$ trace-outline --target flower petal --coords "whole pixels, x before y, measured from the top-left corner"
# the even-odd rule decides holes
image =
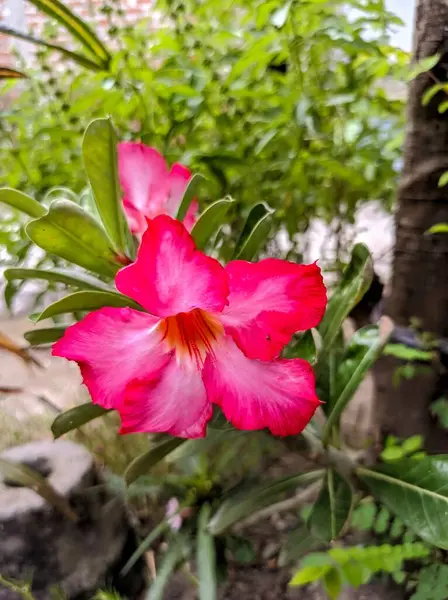
[[[171,216],[175,217],[191,176],[191,173],[189,169],[179,163],[175,163],[171,169],[168,180],[167,209],[165,212]],[[191,231],[196,221],[199,208],[197,200],[193,198],[183,222],[189,232]]]
[[[194,241],[182,223],[165,215],[161,215],[148,221],[148,226],[141,243],[136,262],[118,272],[115,281],[118,289],[138,302],[151,313],[163,317],[175,315],[181,312],[188,312],[195,308],[199,308],[212,312],[221,312],[227,303],[228,285],[226,272],[219,262],[197,250]]]
[[[85,385],[89,390],[93,402],[107,408],[119,409],[123,402],[124,391],[129,382],[143,371],[147,372],[150,364],[151,373],[154,378],[170,358],[161,342],[161,335],[155,327],[159,320],[151,315],[128,308],[103,308],[89,314],[81,321],[68,328],[62,338],[53,347],[52,354],[75,361],[79,364]]]
[[[309,329],[317,325],[325,312],[326,302],[326,291],[319,268],[316,264],[300,265],[277,259],[266,259],[254,264],[244,261],[232,261],[226,267],[230,286],[229,304],[222,316],[222,322],[242,351],[249,357],[270,360],[278,356],[284,346],[288,343],[295,332]]]
[[[310,420],[320,403],[315,391],[315,379],[311,365],[302,359],[279,359],[270,362],[248,359],[228,336],[221,345],[214,348],[214,356],[210,355],[206,360],[202,374],[206,390],[210,401],[220,406],[225,416],[236,428],[244,430],[254,430],[269,428],[272,433],[281,436],[300,434]]]
[[[121,433],[150,432],[165,432],[178,437],[191,438],[204,437],[206,432],[206,426],[212,415],[212,406],[207,397],[199,370],[195,368],[186,368],[178,364],[174,356],[156,377],[152,377],[152,370],[129,384],[126,391],[124,404],[120,410],[122,421]]]
[[[160,208],[159,204],[163,201],[161,194],[162,190],[165,197],[165,188],[168,175],[168,170],[164,159],[158,151],[141,143],[127,142],[118,143],[118,162],[120,183],[124,191],[126,201],[147,216],[158,214]]]

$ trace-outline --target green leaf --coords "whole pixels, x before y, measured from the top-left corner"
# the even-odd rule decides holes
[[[310,533],[308,527],[305,523],[301,522],[294,530],[290,532],[282,549],[279,556],[279,565],[281,568],[297,561],[306,554],[314,550],[322,545],[322,540],[320,540]]]
[[[2,66],[0,66],[0,79],[16,79],[27,78],[27,75],[17,70]],[[1,28],[0,26],[0,30],[1,32]]]
[[[82,55],[71,51],[61,46],[47,42],[43,40],[8,27],[2,26],[0,24],[0,33],[24,40],[33,44],[42,46],[59,53],[66,57],[66,58],[75,62],[93,71],[99,71],[104,70],[104,65],[93,61]]]
[[[104,276],[112,278],[120,267],[117,258],[110,245],[110,241],[101,227],[94,219],[73,202],[65,200],[57,200],[51,205],[48,213],[41,217],[28,223],[26,230],[28,237],[37,245],[48,252]]]
[[[107,118],[94,120],[88,125],[83,138],[82,148],[85,168],[89,179],[97,209],[105,229],[113,244],[114,249],[122,255],[131,254],[133,247],[133,242],[122,207],[121,194],[118,175],[117,156],[117,138],[111,120]]]
[[[143,310],[140,306],[131,299],[121,294],[113,292],[89,291],[81,291],[68,295],[45,308],[43,312],[38,316],[35,322],[38,322],[44,319],[67,313],[71,313],[79,311],[89,311],[98,309],[104,307],[130,307],[137,310]]]
[[[96,57],[104,68],[108,67],[111,57],[107,49],[88,25],[68,9],[68,7],[58,0],[28,0],[39,9],[62,24],[74,37],[80,41],[82,45]]]
[[[426,351],[410,347],[403,344],[387,344],[384,349],[383,354],[389,356],[393,356],[400,359],[410,361],[416,360],[417,361],[432,361],[435,357],[435,352]]]
[[[246,518],[255,512],[282,499],[285,493],[294,491],[298,486],[316,481],[322,477],[324,473],[323,469],[306,473],[292,476],[257,485],[245,486],[240,489],[235,490],[229,494],[213,516],[209,524],[209,529],[213,535],[219,535],[235,523]]]
[[[448,400],[444,397],[440,397],[434,402],[430,405],[430,410],[433,415],[437,416],[439,421],[440,425],[446,429],[448,429]]]
[[[188,541],[186,534],[178,534],[174,540],[169,544],[168,549],[163,557],[161,564],[158,570],[156,578],[154,582],[151,586],[146,596],[146,600],[163,600],[164,589],[171,575],[178,565],[184,561],[187,558],[189,550]]]
[[[422,96],[422,104],[423,106],[427,106],[438,92],[442,91],[444,87],[442,84],[435,84],[425,91],[425,92]]]
[[[406,79],[410,81],[418,76],[431,70],[437,65],[441,57],[440,53],[432,56],[425,58],[411,65],[408,73]]]
[[[284,352],[284,356],[287,358],[301,358],[311,363],[313,363],[316,356],[316,350],[315,339],[312,330],[308,330],[294,337],[292,342],[287,346]]]
[[[121,572],[122,575],[126,575],[140,558],[151,546],[154,541],[160,537],[163,533],[169,529],[169,524],[165,519],[155,527],[138,546],[129,559],[126,563]]]
[[[382,317],[378,326],[368,326],[361,329],[354,334],[347,347],[342,361],[337,372],[335,397],[331,398],[328,419],[324,429],[322,440],[324,444],[328,442],[333,426],[337,424],[343,411],[353,396],[369,370],[380,356],[394,328],[392,321],[387,317]]]
[[[338,537],[349,517],[353,501],[352,490],[346,481],[337,473],[331,469],[327,469],[324,485],[316,502],[313,507],[308,523],[311,533],[316,537],[328,542],[333,540]]]
[[[69,519],[76,522],[77,516],[66,499],[57,492],[39,472],[24,464],[18,463],[6,459],[0,458],[0,472],[3,476],[4,480],[8,480],[17,484],[31,489],[46,501],[57,509]]]
[[[393,512],[413,531],[419,536],[428,542],[443,549],[448,549],[448,521],[446,517],[448,510],[448,456],[433,456],[420,459],[405,459],[382,466],[374,470],[359,467],[356,472],[361,481],[367,486],[374,497],[385,505]]]
[[[57,416],[51,426],[51,430],[55,439],[56,439],[67,433],[84,425],[92,420],[104,415],[111,411],[98,405],[96,405],[90,402],[74,407]]]
[[[301,586],[319,581],[321,579],[333,568],[330,561],[326,564],[318,565],[314,566],[312,565],[304,567],[297,572],[289,584],[291,587],[297,586]]]
[[[125,472],[124,476],[127,486],[137,479],[140,475],[144,475],[148,473],[150,469],[187,440],[183,439],[175,438],[168,436],[152,446],[150,450],[140,455],[129,464]]]
[[[5,270],[4,275],[7,281],[17,280],[38,279],[57,282],[83,289],[114,292],[105,283],[91,275],[80,272],[63,269],[57,269],[47,270],[27,268],[11,268]]]
[[[439,223],[434,225],[429,229],[425,232],[425,235],[437,234],[438,233],[448,233],[448,223]]]
[[[366,569],[360,564],[353,561],[354,562],[349,562],[342,566],[341,569],[344,577],[349,585],[355,588],[357,588],[364,583],[366,578],[365,573]]]
[[[199,249],[204,249],[207,243],[212,236],[223,223],[224,218],[230,208],[235,202],[232,198],[228,197],[217,201],[211,205],[202,213],[192,229],[191,234],[196,244]]]
[[[350,262],[344,271],[341,280],[332,295],[328,303],[326,312],[318,329],[321,336],[323,345],[322,354],[326,353],[337,338],[341,325],[353,308],[362,298],[369,288],[372,280],[373,272],[372,262],[368,248],[363,244],[356,244],[353,249]]]
[[[209,504],[204,504],[200,511],[198,519],[197,548],[197,564],[199,579],[199,600],[216,600],[217,596],[216,559],[216,552],[214,540],[212,535],[208,529],[208,524],[211,512],[211,508]]]
[[[273,211],[264,203],[259,203],[252,208],[248,216],[235,248],[234,259],[251,261],[260,249],[266,242],[271,228]]]
[[[339,570],[333,567],[325,573],[323,581],[325,589],[328,595],[331,600],[337,600],[340,594],[342,587],[342,583],[341,576]]]
[[[47,209],[38,202],[29,196],[15,189],[5,187],[0,189],[0,202],[1,202],[34,218],[38,218],[41,217],[47,213]]]
[[[198,174],[194,174],[189,181],[180,204],[177,212],[176,219],[183,221],[193,200],[197,194],[200,186],[204,179],[202,175]]]
[[[67,328],[66,326],[58,326],[56,327],[46,328],[30,330],[30,331],[24,333],[24,337],[28,342],[32,346],[36,346],[44,344],[51,344],[55,342],[61,338]]]

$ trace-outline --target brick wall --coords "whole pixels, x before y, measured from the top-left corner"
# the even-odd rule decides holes
[[[155,22],[152,6],[154,0],[124,0],[111,2],[110,0],[65,0],[65,4],[76,14],[92,26],[103,40],[107,39],[108,20],[106,15],[100,10],[102,6],[109,5],[121,8],[124,13],[123,18],[127,24],[131,24],[143,19],[150,19]],[[0,0],[0,24],[31,34],[38,37],[45,22],[48,22],[49,17],[40,11],[32,4],[26,0]],[[21,54],[27,61],[31,60],[36,46],[25,42],[15,40],[8,36],[0,34],[0,66],[16,67],[16,60],[12,52],[13,48]],[[63,34],[58,40],[67,47],[71,46],[71,38]]]

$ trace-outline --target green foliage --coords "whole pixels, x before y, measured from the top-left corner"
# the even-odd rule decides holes
[[[232,193],[238,202],[229,210],[234,223],[240,224],[254,202],[264,201],[276,211],[271,220],[267,218],[258,237],[265,244],[268,221],[285,227],[291,239],[304,230],[315,215],[329,222],[335,218],[350,221],[360,203],[376,198],[389,207],[395,191],[397,150],[389,145],[401,128],[402,102],[388,98],[382,82],[389,76],[399,76],[407,55],[388,45],[388,29],[397,20],[379,4],[360,9],[355,20],[338,9],[342,2],[323,4],[256,0],[251,3],[225,0],[217,13],[215,0],[186,0],[183,12],[170,3],[159,1],[157,8],[169,17],[150,30],[144,22],[131,26],[114,4],[108,9],[109,39],[104,45],[90,29],[55,0],[36,0],[36,5],[58,19],[59,25],[72,32],[87,58],[106,70],[94,72],[68,62],[65,70],[54,74],[51,48],[38,50],[36,67],[29,70],[30,79],[21,83],[21,94],[12,102],[6,101],[12,84],[3,87],[7,106],[0,121],[3,134],[0,143],[0,179],[44,201],[47,191],[62,185],[85,197],[86,180],[82,166],[81,137],[90,120],[111,116],[116,126],[118,139],[140,139],[164,152],[169,162],[181,161],[208,178],[207,186],[202,186],[200,200],[209,203],[211,199]],[[383,24],[368,41],[365,31],[374,20]],[[54,32],[49,25],[42,37],[50,43]],[[303,249],[300,239],[290,257],[299,256]],[[240,229],[225,233],[234,244]]]
[[[384,449],[380,455],[383,461],[388,462],[403,459],[411,456],[415,458],[424,456],[423,448],[424,446],[424,441],[423,436],[416,435],[401,441],[393,436],[388,436]]]
[[[438,418],[440,425],[446,429],[448,429],[448,401],[445,397],[441,397],[433,403],[430,408],[432,414]]]
[[[339,595],[343,584],[349,585],[356,588],[367,582],[378,572],[394,573],[400,572],[405,561],[419,559],[427,557],[431,550],[425,545],[419,542],[392,546],[388,544],[377,546],[363,547],[359,546],[351,547],[336,547],[329,550],[325,553],[316,553],[308,555],[301,563],[301,567],[294,576],[290,583],[291,586],[301,586],[318,581],[322,581],[330,597],[336,599]]]
[[[323,540],[329,542],[337,538],[344,528],[350,514],[353,501],[352,490],[348,483],[336,472],[328,468],[323,488],[313,508],[309,518],[308,523],[311,532],[314,536]]]
[[[434,564],[424,567],[419,573],[417,585],[415,592],[411,597],[410,600],[445,600],[448,596],[448,565],[444,564]]]
[[[444,517],[448,504],[448,488],[446,484],[447,460],[445,456],[435,456],[418,459],[408,458],[391,462],[374,470],[358,467],[356,472],[361,481],[369,488],[375,498],[383,503],[392,511],[412,530],[423,539],[429,543],[444,549],[448,549],[448,537],[447,524]]]
[[[280,501],[284,496],[286,492],[294,490],[301,485],[319,480],[323,476],[323,472],[320,470],[300,474],[261,484],[251,485],[245,483],[231,493],[229,493],[209,522],[209,529],[214,535],[218,535],[223,532],[234,524],[246,518],[255,512],[269,505]]]
[[[403,344],[397,344],[388,344],[384,349],[383,353],[388,356],[393,356],[400,359],[408,361],[430,361],[434,359],[435,353],[430,351],[422,350],[410,347]]]

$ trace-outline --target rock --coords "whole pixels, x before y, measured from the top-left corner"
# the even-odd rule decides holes
[[[109,568],[120,559],[129,532],[122,504],[110,497],[102,486],[89,490],[100,483],[91,454],[81,446],[68,441],[44,442],[31,443],[11,448],[2,453],[1,458],[28,465],[41,473],[59,494],[69,501],[78,518],[76,523],[70,520],[30,489],[13,485],[0,476],[0,573],[20,581],[32,579],[33,594],[37,600],[49,600],[51,587],[59,586],[69,598],[87,596],[100,586],[104,586]],[[0,600],[17,600],[17,595],[0,587]]]

